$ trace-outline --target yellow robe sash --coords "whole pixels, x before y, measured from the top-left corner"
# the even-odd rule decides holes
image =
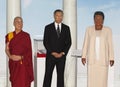
[[[8,41],[10,42],[13,38],[14,37],[13,32],[9,32],[11,33],[8,33]],[[22,64],[22,60],[21,58],[20,64]]]

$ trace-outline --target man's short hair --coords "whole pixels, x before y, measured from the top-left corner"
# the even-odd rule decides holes
[[[104,21],[104,13],[101,11],[96,11],[94,14],[94,20],[96,15],[101,15],[103,18]]]
[[[60,9],[58,9],[54,11],[54,16],[57,12],[61,12],[63,15],[63,11]]]

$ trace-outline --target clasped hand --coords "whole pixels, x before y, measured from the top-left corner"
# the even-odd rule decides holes
[[[18,61],[22,59],[22,56],[16,55],[11,55],[10,58],[11,59],[14,61]]]
[[[63,55],[62,51],[61,53],[53,52],[52,51],[52,55],[56,58],[61,58]]]

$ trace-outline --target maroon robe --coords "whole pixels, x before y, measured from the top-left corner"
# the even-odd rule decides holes
[[[29,34],[23,31],[21,31],[21,32],[17,34],[14,32],[13,31],[13,36],[14,36],[9,43],[9,48],[11,56],[12,55],[18,55],[23,56],[23,59],[20,61],[14,61],[10,59],[9,60],[9,65],[10,75],[10,79],[12,86],[13,87],[30,87],[31,82],[34,80],[33,71],[32,55],[31,41],[30,38]],[[6,36],[6,44],[8,41],[8,33]],[[21,63],[22,60],[22,65]]]

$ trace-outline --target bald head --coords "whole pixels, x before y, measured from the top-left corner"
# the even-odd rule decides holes
[[[14,20],[14,24],[15,30],[22,30],[23,24],[23,19],[20,17],[15,17]]]
[[[21,20],[23,23],[23,19],[20,17],[18,16],[14,18],[14,22],[17,20]]]

